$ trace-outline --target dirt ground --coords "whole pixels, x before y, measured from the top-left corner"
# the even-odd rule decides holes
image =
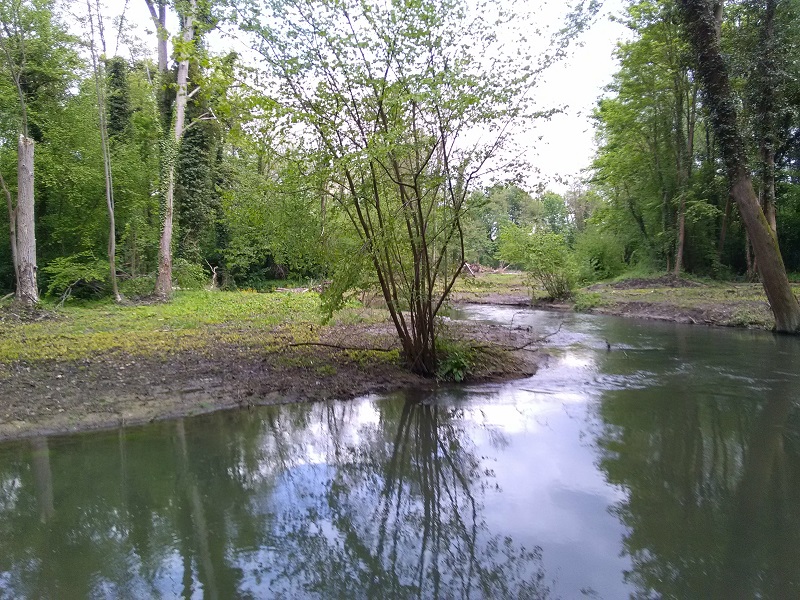
[[[774,325],[773,317],[762,286],[757,283],[704,282],[681,278],[670,274],[652,278],[637,278],[593,285],[578,292],[574,300],[554,302],[538,298],[532,300],[528,290],[519,274],[506,273],[507,281],[496,280],[489,284],[481,283],[482,273],[471,286],[463,286],[453,294],[453,301],[458,302],[528,306],[548,310],[574,310],[580,303],[581,298],[591,300],[579,309],[589,313],[699,325],[771,329]],[[795,291],[800,297],[800,286],[794,284]]]
[[[396,347],[396,335],[390,326],[342,325],[326,328],[319,342],[347,347],[350,351],[326,346],[289,346],[280,351],[221,342],[205,352],[178,351],[146,358],[121,355],[71,361],[41,361],[0,365],[0,440],[132,425],[224,409],[246,409],[252,406],[332,399],[343,400],[370,393],[377,393],[411,387],[432,387],[440,384],[403,370],[395,352],[358,351],[351,348],[385,349]],[[451,323],[450,337],[466,340],[479,348],[475,381],[501,380],[532,375],[545,357],[532,345],[534,333],[483,324]],[[509,350],[530,344],[527,349]]]

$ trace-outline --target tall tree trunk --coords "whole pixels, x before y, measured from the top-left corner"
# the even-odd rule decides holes
[[[690,161],[687,155],[686,138],[684,131],[684,84],[683,73],[675,75],[673,83],[676,103],[674,113],[675,150],[677,183],[677,190],[679,197],[678,211],[676,217],[678,229],[676,252],[675,256],[674,275],[678,278],[683,268],[683,259],[685,243],[685,222],[686,196],[688,181],[686,174],[686,163]]]
[[[168,32],[166,28],[166,5],[163,0],[159,0],[157,9],[152,0],[145,0],[156,30],[158,42],[157,48],[158,64],[158,70],[161,75],[167,71],[167,60],[168,62],[167,50]]]
[[[706,0],[680,0],[680,5],[688,30],[690,41],[697,55],[699,77],[711,116],[711,121],[731,182],[731,192],[751,240],[765,291],[775,318],[775,330],[782,332],[797,332],[800,328],[800,305],[793,293],[788,280],[776,237],[769,225],[756,197],[747,165],[743,139],[738,126],[734,99],[730,84],[727,68],[721,53],[716,31],[716,21],[712,5]]]
[[[109,218],[109,239],[107,249],[107,254],[109,262],[109,273],[113,296],[117,303],[122,301],[118,286],[116,271],[116,240],[115,217],[115,205],[113,191],[113,180],[111,168],[111,161],[105,103],[105,79],[102,68],[98,61],[95,47],[94,26],[91,3],[87,0],[87,7],[91,33],[90,48],[96,89],[101,146],[104,168],[106,201]],[[100,29],[101,40],[103,39],[102,22],[98,6],[97,16]]]
[[[39,300],[37,281],[37,270],[34,207],[34,140],[24,135],[20,135],[18,146],[18,188],[16,214],[16,227],[17,257],[19,261],[16,300],[24,306],[34,306]]]
[[[182,55],[178,65],[177,78],[177,94],[175,102],[175,110],[174,127],[171,139],[166,140],[163,159],[164,163],[164,173],[166,177],[164,196],[165,196],[165,207],[163,227],[159,250],[159,266],[154,295],[165,299],[170,296],[172,288],[172,247],[175,177],[175,169],[180,142],[183,134],[187,101],[187,88],[189,65],[188,49],[185,47],[180,50]],[[194,14],[196,10],[196,0],[191,0],[189,10],[185,16],[182,34],[183,43],[188,46],[194,38]]]

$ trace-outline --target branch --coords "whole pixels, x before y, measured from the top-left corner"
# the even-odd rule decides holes
[[[564,323],[562,321],[556,330],[546,335],[534,339],[520,346],[512,346],[501,344],[489,344],[470,346],[471,350],[480,350],[499,349],[513,351],[528,350],[532,345],[545,342],[560,332]],[[537,349],[531,350],[536,351]]]
[[[331,348],[346,351],[363,351],[390,352],[400,349],[396,347],[383,348],[365,347],[352,347],[320,342],[300,342],[296,343],[291,343],[286,346],[289,347],[315,346]]]

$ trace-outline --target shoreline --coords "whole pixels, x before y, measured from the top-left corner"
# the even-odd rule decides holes
[[[336,326],[324,329],[320,339],[335,345],[343,340],[357,340],[364,350],[343,350],[319,346],[271,348],[225,342],[213,343],[211,351],[179,350],[148,356],[118,354],[71,360],[22,361],[6,366],[0,382],[0,442],[138,426],[153,422],[214,412],[296,402],[345,401],[372,393],[385,393],[408,388],[430,389],[450,384],[412,374],[399,365],[396,352],[375,351],[393,337],[389,324]],[[548,358],[535,348],[514,351],[502,348],[523,346],[531,334],[495,325],[459,322],[448,325],[451,338],[490,346],[481,355],[473,377],[464,383],[496,382],[531,376]]]
[[[522,275],[518,273],[490,274],[496,278],[491,285],[483,285],[480,279],[475,283],[462,286],[453,296],[454,303],[496,304],[559,311],[575,311],[593,314],[707,326],[771,330],[774,326],[774,319],[760,283],[704,282],[667,275],[646,279],[631,279],[610,283],[599,283],[577,291],[571,301],[552,302],[542,298],[531,298],[522,281]],[[792,284],[795,294],[800,296],[800,285]]]
[[[167,344],[104,352],[89,352],[76,358],[46,358],[0,362],[0,442],[18,439],[142,425],[153,421],[178,418],[217,411],[287,403],[353,399],[360,396],[417,387],[429,389],[448,384],[414,375],[399,365],[396,332],[388,322],[308,326],[317,340],[338,347],[305,345],[309,333],[300,334],[302,327],[292,322],[266,329],[253,326],[252,322],[235,320],[182,335],[178,330]],[[759,284],[704,284],[666,276],[653,280],[629,280],[616,283],[597,284],[578,293],[575,302],[532,301],[519,279],[486,286],[462,287],[452,295],[453,307],[469,303],[512,306],[558,311],[574,311],[580,304],[586,313],[696,325],[769,329],[773,320]],[[522,350],[510,351],[531,342],[531,333],[502,326],[465,321],[450,321],[446,336],[464,343],[477,343],[483,350],[470,383],[508,380],[532,375],[547,362],[546,348],[535,346]]]

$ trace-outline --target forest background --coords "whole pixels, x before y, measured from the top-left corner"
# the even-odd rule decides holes
[[[22,97],[28,134],[35,144],[34,210],[39,289],[51,297],[89,298],[112,294],[109,255],[123,296],[147,295],[154,291],[165,215],[166,183],[174,177],[173,283],[182,288],[200,288],[212,282],[227,288],[270,290],[286,280],[344,280],[350,289],[378,285],[369,268],[352,272],[361,244],[346,213],[331,197],[330,171],[311,145],[298,143],[284,105],[273,95],[260,69],[233,52],[216,56],[203,40],[232,13],[230,5],[189,2],[152,5],[185,16],[167,35],[175,40],[172,58],[152,56],[156,34],[129,57],[115,55],[116,40],[129,34],[123,21],[101,31],[97,3],[59,2],[52,0],[1,0],[4,58],[0,87],[0,166],[10,207],[18,190],[17,145]],[[666,1],[627,2],[619,18],[629,32],[617,50],[619,68],[592,116],[598,146],[595,159],[585,178],[560,194],[532,184],[525,164],[501,171],[466,190],[460,222],[466,262],[491,266],[512,265],[554,277],[551,296],[567,295],[575,286],[634,273],[673,272],[724,279],[757,280],[759,269],[734,202],[677,4]],[[720,21],[720,44],[728,66],[754,187],[769,224],[775,229],[788,272],[800,272],[800,63],[795,59],[800,38],[800,2],[793,0],[725,2]],[[0,290],[14,291],[15,273],[8,214],[0,231]],[[170,163],[168,140],[180,94],[184,94],[186,122]],[[73,34],[74,14],[89,19],[94,10],[93,43]],[[113,201],[108,200],[106,159],[113,184]],[[190,12],[193,32],[182,45]]]

